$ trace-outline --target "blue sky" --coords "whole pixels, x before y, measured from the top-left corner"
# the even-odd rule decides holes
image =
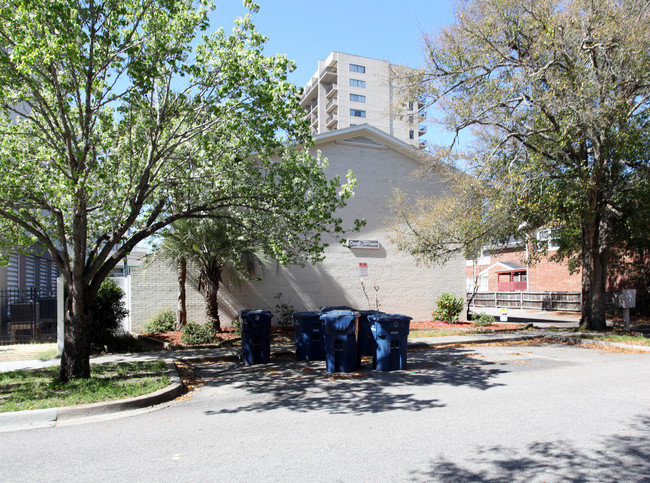
[[[270,39],[265,50],[268,56],[281,52],[297,62],[297,70],[290,76],[290,81],[301,87],[307,83],[317,68],[317,59],[325,59],[332,50],[386,60],[393,63],[417,67],[422,65],[421,31],[430,32],[453,21],[452,0],[359,0],[355,1],[331,0],[318,1],[302,0],[257,0],[261,10],[254,17],[254,22],[258,31]],[[229,32],[235,18],[246,13],[241,0],[213,0],[216,7],[211,16],[212,29],[222,26]]]

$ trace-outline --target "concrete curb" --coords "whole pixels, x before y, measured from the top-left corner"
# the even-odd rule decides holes
[[[170,351],[175,351],[197,349],[222,349],[227,348],[223,346],[227,344],[212,344],[190,345],[177,345],[154,338],[146,335],[134,333],[136,334],[133,334],[134,338],[159,347],[163,350]]]
[[[59,422],[143,408],[152,406],[172,400],[181,395],[184,389],[173,360],[165,359],[167,366],[171,383],[166,387],[155,392],[132,398],[73,406],[35,410],[29,410],[5,413],[0,413],[0,433],[20,430],[54,426]]]
[[[167,342],[161,341],[155,338],[144,335],[143,334],[133,333],[133,337],[137,340],[140,340],[150,344],[153,346],[157,346],[164,350],[171,350],[172,345]]]
[[[152,393],[126,399],[94,403],[60,408],[57,417],[57,421],[82,418],[92,416],[135,409],[151,406],[169,401],[179,396],[183,393],[183,386],[178,374],[174,361],[170,359],[165,360],[168,368],[171,384],[164,388]]]
[[[408,349],[416,349],[414,350],[448,346],[453,345],[480,344],[504,342],[506,341],[515,342],[536,339],[543,336],[539,334],[519,335],[511,337],[483,337],[482,334],[477,334],[475,338],[463,340],[432,340],[430,341],[418,340],[408,343]],[[470,337],[468,336],[460,336],[463,337]],[[457,339],[457,337],[451,336]]]
[[[547,334],[545,337],[574,345],[594,345],[607,347],[611,347],[646,352],[650,353],[650,346],[643,346],[620,343],[609,341],[605,341],[594,339],[586,339],[571,335],[559,335]]]
[[[415,341],[408,344],[408,349],[420,349],[433,348],[451,345],[463,345],[478,344],[495,343],[507,341],[517,342],[541,338],[547,338],[562,343],[573,345],[593,345],[646,352],[650,353],[650,346],[646,346],[634,345],[594,339],[586,339],[575,335],[563,334],[558,334],[544,331],[536,334],[517,335],[512,337],[489,337],[480,335],[474,338],[461,341],[453,341],[449,340],[445,341]],[[470,336],[461,336],[464,337],[472,337]]]

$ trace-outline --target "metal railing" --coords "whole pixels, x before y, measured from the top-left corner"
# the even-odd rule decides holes
[[[332,84],[326,88],[326,96],[330,96],[328,95],[333,92],[338,90],[338,85],[335,83]]]
[[[337,68],[335,67],[326,67],[321,73],[320,75],[320,79],[322,79],[330,74],[337,75]]]
[[[56,336],[57,314],[57,297],[56,290],[30,288],[21,290],[17,289],[0,290],[0,344],[27,343],[37,340],[47,340]]]

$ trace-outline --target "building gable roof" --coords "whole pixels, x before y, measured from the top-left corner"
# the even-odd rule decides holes
[[[434,161],[432,156],[418,148],[408,144],[394,137],[375,127],[368,124],[362,124],[360,125],[320,134],[314,136],[314,147],[318,147],[325,144],[333,143],[380,149],[392,149],[423,164],[429,164]]]
[[[479,274],[480,277],[486,274],[491,270],[497,267],[501,268],[500,272],[504,272],[521,271],[525,270],[527,268],[513,262],[497,262],[482,270]]]

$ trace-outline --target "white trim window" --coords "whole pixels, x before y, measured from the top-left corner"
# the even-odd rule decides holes
[[[546,242],[548,246],[548,250],[558,250],[559,246],[556,242],[557,239],[556,234],[558,233],[558,229],[548,228],[543,229],[539,229],[537,232],[537,239],[541,242]]]

